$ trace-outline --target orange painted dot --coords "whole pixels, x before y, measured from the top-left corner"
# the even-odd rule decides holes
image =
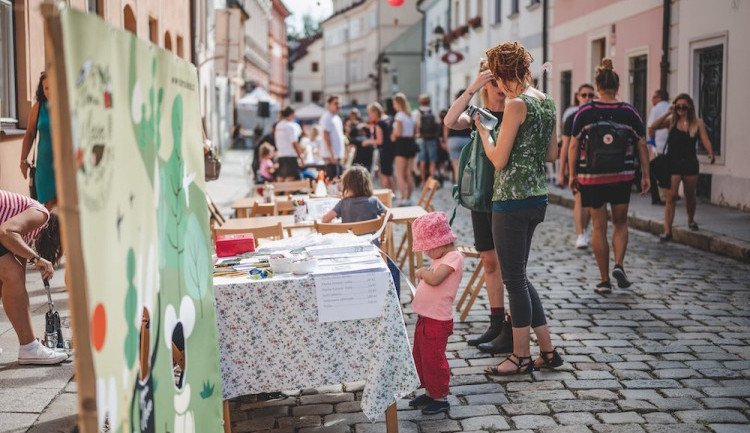
[[[94,348],[98,353],[102,349],[106,336],[106,313],[103,304],[99,303],[94,310],[91,321],[91,337]]]

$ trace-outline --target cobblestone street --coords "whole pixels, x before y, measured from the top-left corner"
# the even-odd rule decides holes
[[[543,300],[554,341],[566,363],[556,370],[496,379],[482,373],[485,367],[502,361],[465,344],[467,339],[483,332],[489,320],[489,309],[485,292],[480,295],[464,323],[456,319],[454,335],[449,339],[448,356],[452,372],[449,413],[429,417],[409,408],[406,399],[397,402],[401,433],[494,431],[575,433],[596,432],[681,432],[749,432],[750,396],[750,313],[747,309],[750,293],[746,280],[750,266],[734,260],[673,243],[661,244],[651,235],[631,229],[625,268],[634,284],[628,289],[615,289],[609,297],[592,292],[599,277],[591,250],[574,250],[574,231],[570,209],[550,204],[545,221],[536,230],[528,272]],[[362,382],[291,393],[288,398],[258,403],[248,396],[231,401],[233,432],[385,432],[383,421],[371,425],[359,410]],[[461,208],[454,227],[460,243],[471,244],[473,240],[468,212]],[[449,212],[454,208],[447,185],[434,196],[435,209]],[[409,308],[409,295],[402,292],[406,324],[411,334],[416,318]],[[464,285],[477,261],[467,258]],[[532,344],[532,356],[539,352]]]

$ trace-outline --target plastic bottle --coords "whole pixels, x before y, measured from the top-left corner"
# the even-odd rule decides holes
[[[320,170],[318,175],[317,186],[316,184],[315,194],[316,196],[323,197],[327,195],[327,193],[325,181],[325,174],[323,170]]]

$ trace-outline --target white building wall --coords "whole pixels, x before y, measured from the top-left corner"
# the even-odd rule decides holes
[[[296,108],[312,102],[311,97],[313,91],[323,92],[324,86],[323,79],[323,61],[322,50],[324,42],[321,38],[307,46],[307,54],[294,63],[294,68],[291,73],[292,90],[291,88],[290,98]],[[294,92],[303,92],[303,98],[301,102],[294,102]],[[323,93],[318,103],[324,106],[326,95]],[[318,72],[313,72],[313,63],[318,63]]]
[[[750,147],[744,126],[747,102],[750,98],[750,88],[746,81],[750,73],[750,58],[746,44],[750,39],[750,4],[741,1],[721,0],[708,2],[701,0],[683,0],[673,3],[673,22],[677,27],[677,32],[673,32],[672,45],[677,51],[672,56],[670,83],[670,97],[686,91],[695,99],[700,99],[695,86],[696,76],[695,64],[697,60],[696,48],[724,43],[724,73],[722,95],[724,108],[722,112],[723,119],[721,147],[721,154],[714,165],[708,164],[705,158],[701,158],[700,172],[712,175],[711,201],[715,203],[750,210]]]
[[[423,91],[431,96],[432,110],[438,110],[449,107],[458,89],[448,89],[449,66],[440,59],[447,51],[443,48],[441,38],[435,36],[434,31],[439,25],[445,32],[448,28],[448,6],[449,0],[434,0],[430,3],[425,5],[425,24],[424,28],[427,54],[423,67]]]

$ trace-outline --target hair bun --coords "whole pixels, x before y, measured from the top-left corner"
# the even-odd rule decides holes
[[[604,57],[601,61],[601,68],[605,70],[613,70],[614,68],[612,59]]]

